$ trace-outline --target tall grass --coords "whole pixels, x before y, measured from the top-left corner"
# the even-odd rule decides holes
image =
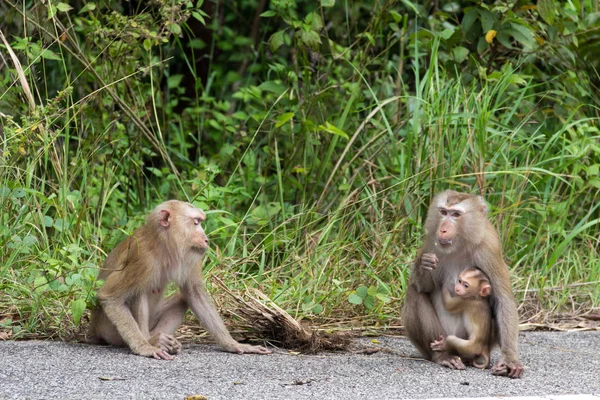
[[[0,329],[18,338],[36,335],[68,337],[86,325],[84,307],[94,303],[96,269],[116,243],[142,223],[145,210],[170,197],[193,201],[208,211],[207,230],[214,244],[207,256],[205,269],[208,280],[215,274],[236,290],[255,285],[298,318],[311,319],[314,324],[397,324],[413,258],[420,245],[428,202],[434,193],[449,188],[485,195],[490,205],[490,216],[499,231],[523,318],[541,320],[540,307],[551,314],[597,307],[600,291],[598,184],[598,121],[577,110],[564,121],[551,115],[551,108],[564,94],[545,90],[519,72],[524,68],[506,66],[501,73],[469,81],[447,75],[437,58],[439,42],[433,42],[423,58],[418,44],[401,46],[416,62],[410,74],[397,69],[398,55],[390,51],[374,57],[332,58],[320,67],[331,72],[327,80],[305,76],[303,83],[280,76],[258,85],[267,76],[250,72],[231,98],[223,87],[197,76],[192,67],[186,76],[198,90],[192,106],[179,110],[177,104],[183,96],[180,77],[170,73],[166,53],[130,54],[112,40],[84,50],[72,36],[64,39],[48,30],[58,60],[48,68],[38,68],[40,60],[24,57],[24,65],[12,64],[1,73],[9,88],[0,91],[1,162],[0,181],[1,226],[0,233]],[[35,99],[26,111],[20,102],[22,96]],[[64,27],[56,20],[52,21],[58,33]]]

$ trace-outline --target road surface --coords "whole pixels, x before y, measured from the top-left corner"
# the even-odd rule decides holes
[[[191,395],[203,395],[210,399],[388,399],[407,399],[471,397],[530,396],[547,399],[554,395],[585,394],[590,399],[600,400],[600,331],[575,333],[533,332],[521,334],[520,341],[521,356],[526,368],[524,378],[517,380],[492,376],[490,372],[469,368],[464,371],[453,371],[422,360],[407,339],[402,337],[380,337],[378,346],[385,349],[372,355],[343,353],[330,353],[313,356],[292,354],[276,348],[274,354],[266,356],[229,354],[219,351],[215,345],[185,344],[183,352],[172,361],[161,361],[132,355],[128,350],[99,346],[40,341],[0,342],[0,399],[183,399]],[[369,344],[369,339],[361,338],[359,342]],[[499,356],[495,351],[493,360]]]

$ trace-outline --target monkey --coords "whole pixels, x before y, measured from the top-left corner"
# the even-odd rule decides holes
[[[489,298],[492,313],[493,333],[501,349],[501,357],[490,371],[495,375],[519,379],[525,371],[518,354],[518,313],[511,286],[508,268],[504,261],[498,234],[488,219],[487,206],[483,197],[447,190],[436,195],[430,204],[425,222],[425,238],[415,260],[406,293],[403,320],[407,336],[424,358],[453,369],[465,369],[464,365],[458,356],[445,351],[432,351],[430,344],[440,337],[452,335],[463,338],[468,337],[462,316],[448,312],[443,305],[442,290],[453,286],[460,271],[467,265],[475,265],[486,274],[493,290]]]
[[[446,310],[452,314],[462,314],[463,319],[468,339],[462,339],[451,334],[446,339],[442,336],[437,340],[431,343],[431,349],[435,351],[447,351],[454,354],[458,354],[463,359],[471,361],[473,366],[484,369],[489,366],[492,337],[492,328],[491,309],[487,298],[490,294],[492,289],[488,279],[482,271],[475,267],[464,269],[459,275],[454,290],[454,296],[451,295],[451,291],[443,289],[442,294],[443,303]]]
[[[202,261],[210,243],[201,225],[206,219],[206,214],[191,204],[176,200],[170,200],[159,205],[149,213],[145,223],[119,244],[108,256],[97,278],[105,281],[96,294],[100,305],[92,311],[88,333],[91,343],[106,343],[116,346],[127,345],[134,354],[159,359],[170,360],[181,351],[181,343],[175,338],[174,333],[181,323],[188,308],[192,311],[223,350],[235,353],[270,354],[265,347],[239,343],[231,337],[205,287],[202,271]],[[180,289],[168,298],[164,297],[165,286],[173,281]]]

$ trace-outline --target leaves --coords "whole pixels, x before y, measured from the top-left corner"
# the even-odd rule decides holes
[[[354,293],[349,295],[348,300],[351,304],[359,305],[363,303],[363,297],[357,295],[357,294]]]
[[[555,24],[554,23],[555,15],[555,4],[554,0],[537,0],[537,8],[540,15],[544,21],[551,25]]]
[[[477,20],[479,16],[479,12],[477,8],[473,7],[467,9],[464,15],[462,22],[462,28],[465,32],[469,32],[472,28],[474,24]]]
[[[81,318],[86,308],[86,304],[85,300],[81,299],[76,299],[78,300],[74,300],[71,304],[71,309],[74,322],[76,326],[78,326],[81,320]]]
[[[177,36],[181,34],[182,32],[181,26],[178,24],[174,22],[173,22],[169,24],[169,26],[170,32]]]
[[[180,86],[183,79],[183,75],[181,74],[176,74],[169,76],[167,80],[167,87],[171,89],[176,88]]]
[[[273,11],[271,10],[267,10],[269,11],[266,11],[261,14],[260,13],[260,17],[267,18],[273,17],[277,14]]]
[[[208,17],[208,15],[200,10],[198,11],[194,11],[191,13],[193,17],[204,25],[206,25],[205,17]]]
[[[511,23],[509,29],[504,29],[503,31],[508,34],[514,37],[519,43],[525,47],[530,49],[534,47],[537,43],[534,38],[533,32],[527,27],[520,24],[515,23]]]
[[[300,42],[310,47],[314,48],[321,44],[321,40],[317,32],[310,30],[306,31],[302,30],[300,31],[299,32],[299,38]]]
[[[481,9],[479,11],[483,32],[487,32],[493,29],[495,21],[495,17],[494,16],[489,10]]]
[[[275,52],[284,44],[284,31],[282,30],[277,32],[276,32],[270,36],[268,42],[270,50],[274,53]]]
[[[366,309],[371,310],[375,309],[378,302],[382,304],[386,303],[390,301],[389,297],[387,295],[389,290],[384,285],[374,286],[367,287],[363,285],[357,287],[354,292],[349,294],[348,298],[348,302],[355,305],[363,305]]]
[[[48,49],[44,49],[41,53],[41,57],[45,59],[52,60],[61,61],[62,59],[57,54],[52,51]]]
[[[62,12],[67,12],[73,9],[74,8],[65,3],[64,3],[61,2],[56,5],[57,10],[61,11]]]
[[[325,125],[320,125],[318,126],[319,130],[343,137],[343,138],[348,140],[349,136],[343,131],[332,124],[328,122],[325,122]]]
[[[282,126],[294,117],[295,114],[292,112],[288,112],[290,113],[285,113],[279,116],[276,120],[275,127],[278,128]]]
[[[278,82],[274,81],[266,81],[257,87],[260,89],[264,91],[270,92],[276,95],[277,96],[279,96],[284,93],[286,89],[285,86]]]

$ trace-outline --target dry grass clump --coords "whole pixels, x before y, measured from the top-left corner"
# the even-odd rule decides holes
[[[281,347],[306,353],[313,354],[323,351],[349,351],[353,343],[354,334],[350,332],[327,332],[323,330],[316,330],[304,326],[276,304],[266,295],[259,290],[254,288],[248,289],[240,296],[230,291],[220,279],[214,277],[213,279],[222,290],[235,301],[238,307],[234,310],[228,311],[241,322],[235,326],[245,330],[258,338],[274,342]]]

